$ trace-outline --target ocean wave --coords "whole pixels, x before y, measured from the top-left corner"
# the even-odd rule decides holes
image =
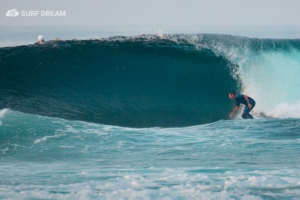
[[[105,124],[135,127],[144,127],[159,126],[164,127],[193,125],[207,123],[227,118],[232,107],[228,98],[228,91],[237,89],[237,82],[230,74],[230,62],[221,56],[216,56],[211,49],[199,49],[188,43],[179,43],[174,41],[153,36],[153,38],[126,38],[122,37],[103,40],[70,41],[54,42],[44,45],[32,45],[0,49],[2,65],[1,70],[1,93],[3,97],[0,101],[0,106],[23,112],[61,118],[94,122]]]
[[[143,35],[132,37],[115,36],[107,39],[93,40],[51,41],[43,45],[32,45],[4,48],[0,49],[1,69],[0,81],[2,97],[0,101],[0,107],[34,114],[113,125],[132,127],[176,127],[203,124],[229,118],[229,115],[235,104],[228,99],[228,92],[232,90],[246,94],[255,99],[257,103],[253,111],[258,116],[265,116],[281,118],[289,117],[300,118],[300,114],[295,111],[300,98],[300,93],[297,92],[300,81],[297,74],[300,73],[300,40],[268,39],[259,39],[225,35],[200,34],[196,35],[174,34],[176,35]],[[295,112],[285,112],[278,108],[284,105]]]

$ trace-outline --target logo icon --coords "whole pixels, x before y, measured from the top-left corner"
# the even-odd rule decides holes
[[[12,10],[8,10],[6,14],[6,17],[15,17],[19,15],[19,12],[15,9],[10,9]]]

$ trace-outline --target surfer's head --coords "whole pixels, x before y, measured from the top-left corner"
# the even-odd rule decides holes
[[[43,35],[39,35],[41,36],[38,36],[38,40],[40,44],[43,44],[44,43],[44,39]]]
[[[229,98],[233,100],[234,98],[235,100],[235,94],[237,94],[233,91],[232,90],[229,94]]]

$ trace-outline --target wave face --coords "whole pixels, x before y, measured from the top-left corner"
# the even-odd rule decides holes
[[[113,38],[105,40],[69,41],[39,45],[22,46],[0,50],[1,60],[1,98],[0,106],[27,113],[107,124],[134,127],[167,126],[183,126],[206,123],[226,118],[231,109],[230,102],[227,96],[229,90],[236,89],[237,82],[231,76],[228,67],[228,62],[223,56],[216,56],[212,50],[206,49],[198,50],[195,46],[188,43],[177,43],[168,39],[163,39],[154,36],[150,39],[142,37],[136,38]]]
[[[228,99],[228,91],[235,90],[248,95],[255,99],[257,103],[253,113],[271,117],[289,117],[300,118],[300,96],[299,89],[300,59],[300,40],[287,40],[255,39],[225,35],[217,35],[199,34],[197,35],[144,35],[133,37],[116,37],[100,40],[77,40],[71,41],[49,42],[44,45],[32,45],[0,49],[1,68],[0,74],[1,94],[0,107],[23,112],[61,118],[132,127],[148,127],[157,126],[166,127],[185,126],[208,123],[227,118],[235,104]]]

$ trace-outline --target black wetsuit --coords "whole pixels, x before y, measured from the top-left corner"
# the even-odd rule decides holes
[[[248,107],[248,103],[247,103],[245,98],[244,95],[238,94],[236,94],[235,97],[236,105],[239,106],[240,106],[240,103],[244,104],[245,106],[242,116],[245,119],[253,119],[252,115],[249,112],[253,109],[255,105],[255,101],[250,97],[248,95],[249,103],[253,106],[251,107],[252,108]]]

